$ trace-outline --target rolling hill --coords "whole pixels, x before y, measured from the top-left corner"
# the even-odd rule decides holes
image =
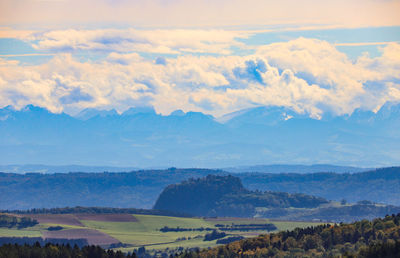
[[[287,208],[291,207],[300,208],[315,208],[323,204],[329,203],[326,199],[300,194],[290,194],[279,192],[268,192],[250,191],[244,188],[239,178],[230,175],[226,176],[222,176],[208,175],[207,177],[196,179],[190,179],[177,184],[170,185],[164,189],[158,198],[153,209],[162,210],[173,211],[190,214],[197,216],[234,217],[253,217],[256,213],[256,207],[275,208]]]
[[[30,173],[26,174],[0,173],[0,209],[18,209],[88,206],[151,208],[164,188],[171,184],[175,184],[187,179],[204,177],[210,174],[217,175],[225,175],[230,174],[221,170],[193,169],[181,169],[172,168],[165,170],[141,170],[125,173],[62,173],[50,174]],[[400,167],[376,169],[368,172],[349,174],[326,173],[296,174],[238,173],[232,174],[241,180],[245,188],[250,190],[271,191],[294,193],[300,193],[317,196],[330,200],[340,201],[344,199],[352,203],[364,200],[400,206]]]
[[[375,204],[369,201],[361,201],[354,204],[331,202],[323,198],[297,193],[289,194],[284,192],[260,191],[250,191],[244,188],[239,178],[230,175],[226,176],[220,176],[208,175],[207,177],[196,179],[190,179],[177,184],[170,185],[164,189],[158,198],[153,208],[159,210],[172,211],[199,216],[232,217],[260,217],[292,221],[322,221],[349,222],[364,219],[371,219],[389,214],[400,213],[400,207],[380,204]]]

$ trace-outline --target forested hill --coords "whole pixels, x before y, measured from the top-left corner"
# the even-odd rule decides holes
[[[164,188],[171,184],[175,184],[187,179],[203,177],[209,174],[220,175],[227,175],[228,173],[220,170],[198,169],[181,169],[171,168],[164,170],[143,170],[126,173],[64,173],[48,174],[30,173],[26,174],[0,173],[0,209],[4,210],[63,207],[86,206],[100,206],[128,208],[151,208]],[[326,199],[340,201],[345,198],[349,203],[364,200],[400,206],[400,167],[378,169],[368,172],[349,174],[323,173],[303,174],[295,174],[235,173],[231,174],[240,178],[245,188],[251,190],[287,192],[292,193],[302,193],[322,197]]]
[[[300,208],[314,208],[329,202],[322,198],[301,194],[290,194],[279,192],[270,192],[250,191],[244,188],[239,178],[230,175],[226,176],[222,176],[208,175],[207,177],[196,179],[190,179],[179,184],[174,184],[165,188],[154,205],[154,209],[174,211],[200,216],[214,216],[251,217],[255,215],[256,207],[275,208],[287,208],[291,207]]]
[[[190,258],[207,257],[372,257],[399,257],[400,251],[400,214],[387,216],[382,219],[376,219],[372,221],[365,220],[350,224],[330,225],[324,225],[302,229],[298,228],[292,231],[267,234],[255,238],[245,239],[222,246],[216,247],[212,249],[199,252],[189,252],[183,253],[180,257]]]
[[[179,184],[170,185],[163,190],[154,206],[154,209],[163,210],[172,210],[195,215],[210,215],[211,210],[216,208],[216,206],[221,199],[228,195],[237,195],[244,194],[248,192],[243,186],[239,178],[231,176],[222,176],[208,175],[207,177],[199,179],[190,179]]]

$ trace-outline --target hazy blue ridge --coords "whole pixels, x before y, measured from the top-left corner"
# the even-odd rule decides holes
[[[189,167],[232,168],[249,164],[332,164],[350,167],[346,172],[356,172],[351,167],[378,167],[400,164],[400,105],[390,104],[385,105],[376,113],[368,111],[356,110],[352,115],[334,116],[326,114],[320,121],[281,107],[259,107],[244,110],[227,115],[222,120],[202,113],[177,111],[168,116],[157,114],[151,107],[139,108],[132,108],[121,114],[114,111],[94,110],[85,110],[74,117],[64,113],[54,114],[42,108],[30,105],[18,111],[9,106],[0,110],[0,164],[40,164],[63,165],[69,164],[132,168],[161,167]],[[341,172],[333,168],[332,172]]]
[[[13,164],[11,165],[0,165],[0,172],[25,174],[26,173],[57,173],[80,172],[127,172],[136,171],[142,169],[148,170],[153,169],[168,169],[165,167],[150,167],[146,168],[130,167],[108,166],[69,165],[55,165],[33,164]],[[371,168],[363,168],[348,166],[340,166],[325,164],[303,165],[292,165],[276,164],[274,165],[265,165],[243,166],[223,168],[220,169],[227,172],[236,173],[256,172],[265,173],[312,173],[323,172],[346,173],[357,173],[371,170]]]

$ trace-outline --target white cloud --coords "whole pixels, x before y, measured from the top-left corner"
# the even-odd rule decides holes
[[[138,30],[130,28],[131,29],[109,29],[87,30],[77,30],[73,29],[67,30],[55,30],[43,32],[36,32],[25,38],[32,41],[38,41],[32,46],[39,50],[62,52],[69,52],[79,50],[84,50],[113,52],[142,52],[151,53],[178,54],[183,52],[188,53],[200,53],[231,54],[230,47],[235,46],[241,46],[244,44],[236,41],[236,38],[245,38],[250,34],[246,32],[219,30],[196,30],[192,29],[181,30],[177,29],[157,30]]]
[[[360,57],[358,61],[359,64],[368,69],[375,72],[375,77],[383,80],[383,79],[392,77],[396,78],[400,78],[400,44],[396,43],[390,43],[385,47],[381,47],[380,50],[383,54],[379,57],[371,59],[368,55]]]
[[[347,43],[336,43],[333,45],[338,46],[356,46],[354,47],[361,46],[372,46],[387,45],[393,43],[400,43],[399,41],[385,41],[381,42],[365,42]]]
[[[314,117],[320,117],[327,111],[339,114],[350,113],[356,108],[375,110],[387,101],[400,101],[399,69],[400,65],[400,45],[395,43],[382,48],[382,56],[375,58],[364,56],[353,62],[331,44],[318,40],[300,38],[289,42],[272,44],[260,47],[255,55],[243,56],[196,56],[186,55],[175,58],[166,58],[161,65],[151,60],[146,60],[136,53],[110,53],[106,59],[95,62],[91,61],[79,61],[70,54],[58,54],[47,63],[33,66],[22,66],[17,62],[0,59],[0,106],[13,105],[20,107],[30,103],[46,107],[52,111],[76,111],[87,107],[112,108],[122,111],[132,106],[153,105],[157,111],[166,114],[176,109],[207,112],[217,116],[240,109],[260,105],[272,105],[287,106],[299,112],[305,112]]]
[[[377,96],[366,89],[365,84],[369,82],[388,80],[395,78],[400,78],[398,71],[400,58],[399,53],[400,53],[399,44],[395,43],[388,44],[386,47],[382,48],[383,53],[381,57],[376,58],[372,58],[365,56],[360,57],[356,62],[352,62],[345,54],[340,52],[331,44],[324,41],[313,39],[301,38],[285,43],[276,43],[260,47],[257,52],[257,55],[261,55],[268,59],[270,63],[282,69],[288,69],[294,72],[296,76],[318,85],[323,88],[329,89],[330,93],[328,98],[326,98],[324,103],[332,107],[334,112],[339,114],[350,113],[356,108],[373,109],[375,111],[377,103],[381,103],[384,100],[377,100]],[[381,85],[379,91],[384,92],[387,90],[385,85]],[[362,97],[364,101],[355,101],[355,99]]]

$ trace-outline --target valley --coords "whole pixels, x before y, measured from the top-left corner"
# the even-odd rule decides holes
[[[136,249],[142,247],[151,252],[170,250],[178,250],[181,248],[204,248],[216,246],[219,239],[208,241],[204,241],[204,236],[215,230],[226,233],[226,236],[222,239],[234,236],[247,237],[251,237],[268,232],[275,232],[283,230],[291,230],[298,227],[304,227],[322,224],[321,223],[309,222],[271,221],[267,219],[255,218],[204,218],[196,217],[190,218],[152,215],[130,214],[123,213],[105,214],[96,214],[76,213],[74,214],[25,214],[22,215],[36,220],[40,223],[34,226],[21,229],[11,228],[0,228],[0,243],[7,242],[5,238],[20,237],[41,237],[45,239],[85,239],[88,244],[93,244],[126,252],[131,252]],[[219,224],[233,226],[231,225],[273,224],[277,228],[271,231],[263,230],[219,230]],[[171,232],[164,232],[160,231],[163,227],[187,229],[196,229],[192,231]],[[7,214],[10,216],[23,216],[19,214]],[[51,229],[56,227],[60,227],[56,230]]]

